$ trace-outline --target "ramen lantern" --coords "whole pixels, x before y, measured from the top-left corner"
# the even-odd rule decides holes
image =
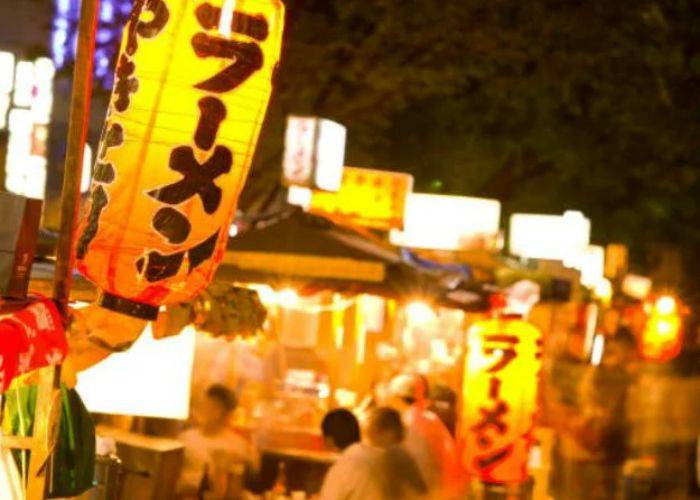
[[[95,165],[91,199],[80,229],[76,251],[79,269],[101,289],[101,306],[148,320],[156,317],[159,305],[189,300],[209,284],[221,259],[239,195],[248,172],[271,91],[271,81],[279,58],[284,16],[282,0],[136,0],[124,34],[115,72],[115,83]]]
[[[470,474],[486,483],[515,484],[524,482],[527,478],[527,465],[537,404],[538,373],[541,365],[541,334],[533,325],[520,320],[501,318],[476,322],[468,332],[468,354],[465,362],[463,423],[462,432],[465,446],[463,463]]]

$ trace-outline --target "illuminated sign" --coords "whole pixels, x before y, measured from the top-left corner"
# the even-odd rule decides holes
[[[45,194],[48,146],[48,126],[51,120],[51,111],[53,103],[53,84],[55,69],[51,59],[41,57],[34,61],[17,61],[15,67],[11,66],[15,59],[11,53],[0,52],[0,118],[0,128],[8,128],[9,132],[5,166],[5,187],[8,191],[31,198],[43,199]]]
[[[283,163],[284,184],[315,188],[328,191],[338,191],[341,185],[345,153],[346,128],[341,125],[332,121],[313,117],[307,117],[289,116],[285,138],[285,149]]]
[[[476,322],[468,331],[468,352],[465,361],[465,372],[463,386],[464,399],[462,424],[464,443],[463,462],[469,474],[484,482],[495,483],[521,483],[527,480],[528,452],[533,439],[537,401],[538,376],[541,366],[541,355],[542,343],[541,334],[534,326],[521,320],[493,319]]]
[[[511,254],[525,258],[560,260],[568,265],[589,245],[591,228],[590,221],[581,212],[567,211],[562,216],[518,213],[512,215],[510,219],[509,242],[509,249]]]
[[[393,244],[400,246],[446,250],[455,250],[484,245],[484,239],[496,239],[499,233],[501,204],[498,200],[468,197],[413,193],[408,196],[406,208],[404,231],[392,231],[390,236]]]
[[[93,173],[91,197],[80,225],[76,253],[78,269],[102,290],[101,304],[124,313],[155,315],[160,304],[184,302],[198,294],[209,284],[224,255],[226,243],[240,193],[247,176],[272,90],[272,78],[279,61],[285,10],[280,0],[263,0],[209,3],[204,1],[156,0],[134,3],[134,11],[124,30],[114,86]]]
[[[348,224],[384,230],[403,229],[405,209],[408,195],[412,190],[414,177],[405,173],[350,167],[343,168],[342,184],[338,192],[310,191],[303,188],[290,189],[289,202],[295,204],[299,204],[312,213],[335,219]]]

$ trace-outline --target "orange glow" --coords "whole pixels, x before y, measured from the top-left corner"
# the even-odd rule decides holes
[[[79,270],[109,294],[152,306],[189,300],[209,284],[223,255],[236,204],[250,166],[270,95],[272,76],[278,62],[281,45],[284,10],[281,0],[195,0],[191,1],[161,0],[139,3],[125,29],[115,74],[115,83],[94,170],[91,200],[80,228],[77,252]]]
[[[649,310],[649,316],[641,338],[640,347],[642,357],[648,360],[664,362],[674,358],[681,350],[683,338],[681,317],[679,312],[680,308],[676,300],[670,296],[661,296],[654,303],[647,306]]]
[[[482,481],[494,483],[521,483],[528,478],[527,466],[528,456],[536,416],[538,375],[541,365],[541,334],[538,329],[527,322],[500,318],[476,322],[468,331],[468,352],[465,362],[465,373],[463,389],[463,408],[462,433],[465,444],[463,462],[468,472]]]
[[[349,167],[344,167],[341,186],[338,192],[313,191],[310,203],[309,212],[339,218],[354,224],[384,230],[403,228],[406,203],[408,195],[412,190],[413,184],[413,177],[409,174]]]

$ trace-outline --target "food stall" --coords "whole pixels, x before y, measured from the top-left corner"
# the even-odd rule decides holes
[[[366,232],[335,223],[325,218],[292,207],[271,217],[257,222],[231,239],[224,262],[216,278],[255,288],[268,309],[269,321],[259,341],[281,347],[284,369],[266,390],[271,392],[267,410],[259,388],[256,397],[241,396],[243,400],[256,401],[257,410],[247,410],[248,416],[238,425],[260,431],[261,449],[273,455],[312,461],[320,446],[319,424],[325,410],[337,406],[358,406],[378,382],[385,381],[399,370],[433,368],[424,363],[454,361],[448,347],[462,348],[461,322],[465,311],[483,310],[486,305],[485,292],[482,285],[446,269],[425,267],[409,260],[398,250]],[[421,311],[444,311],[442,328],[421,316]],[[446,338],[432,338],[437,329]],[[462,290],[457,296],[450,295],[459,285]],[[302,429],[307,433],[300,438],[299,433]]]

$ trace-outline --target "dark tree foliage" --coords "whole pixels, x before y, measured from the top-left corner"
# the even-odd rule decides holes
[[[310,113],[336,119],[349,127],[348,164],[409,171],[415,174],[418,190],[498,197],[507,210],[559,212],[567,208],[580,208],[593,218],[594,236],[598,241],[622,241],[643,249],[654,241],[681,245],[693,252],[700,247],[700,21],[699,0],[474,0],[449,2],[432,0],[289,0],[286,41],[278,88],[246,198],[249,205],[267,199],[278,181],[284,118],[287,113]]]

